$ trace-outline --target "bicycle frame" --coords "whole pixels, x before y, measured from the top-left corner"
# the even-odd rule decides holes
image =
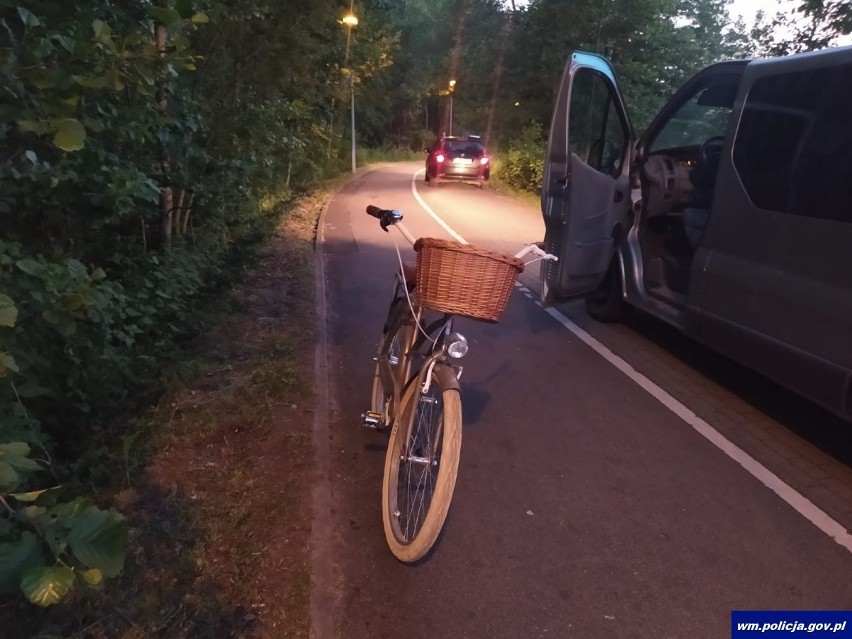
[[[380,419],[384,426],[392,427],[399,416],[398,412],[404,395],[411,384],[416,382],[421,386],[427,383],[427,376],[437,363],[444,363],[454,371],[457,369],[446,362],[446,339],[452,333],[454,316],[446,313],[423,327],[424,313],[423,309],[416,305],[410,308],[403,288],[406,284],[401,274],[396,274],[393,298],[385,328],[385,335],[404,335],[405,342],[396,345],[400,352],[395,355],[390,353],[389,345],[383,344],[383,348],[376,358],[384,389],[390,389],[390,396],[385,399],[385,410]],[[409,331],[399,332],[400,327],[407,323],[410,327]],[[427,352],[423,350],[427,341],[432,342]],[[422,359],[421,363],[415,367],[415,359]]]

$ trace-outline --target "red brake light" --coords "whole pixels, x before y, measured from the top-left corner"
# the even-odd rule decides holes
[[[436,156],[436,160],[439,164],[440,163],[444,162],[445,158],[443,154],[439,154]]]
[[[484,165],[488,163],[489,159],[487,156],[482,156],[480,159],[481,166],[482,165]]]

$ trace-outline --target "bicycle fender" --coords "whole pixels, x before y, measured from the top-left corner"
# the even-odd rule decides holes
[[[439,380],[443,389],[446,390],[454,390],[460,392],[460,383],[453,370],[450,366],[441,363],[437,363],[434,368],[433,372]]]

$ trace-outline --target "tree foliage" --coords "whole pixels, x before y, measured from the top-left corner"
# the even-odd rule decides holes
[[[841,36],[848,36],[852,31],[852,4],[845,0],[802,0],[792,13],[777,13],[771,17],[760,13],[752,29],[752,41],[750,49],[753,54],[763,56],[779,56],[821,49],[834,45]]]
[[[119,572],[127,526],[116,512],[98,509],[72,494],[113,466],[127,414],[159,384],[164,366],[194,329],[191,319],[201,297],[229,278],[232,259],[265,235],[287,196],[338,170],[338,148],[330,143],[343,47],[339,3],[328,0],[302,4],[257,0],[79,1],[25,0],[3,4],[0,10],[0,140],[0,446],[0,588],[20,591],[40,606],[58,602],[75,582],[92,584]],[[375,57],[363,50],[359,59],[362,78],[386,66],[377,44]],[[55,491],[39,492],[62,481],[71,501],[59,502]]]

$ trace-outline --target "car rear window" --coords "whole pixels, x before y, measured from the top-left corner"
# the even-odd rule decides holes
[[[476,142],[456,140],[447,140],[445,143],[445,148],[448,153],[457,154],[463,154],[469,156],[483,155],[484,149],[480,143]]]

